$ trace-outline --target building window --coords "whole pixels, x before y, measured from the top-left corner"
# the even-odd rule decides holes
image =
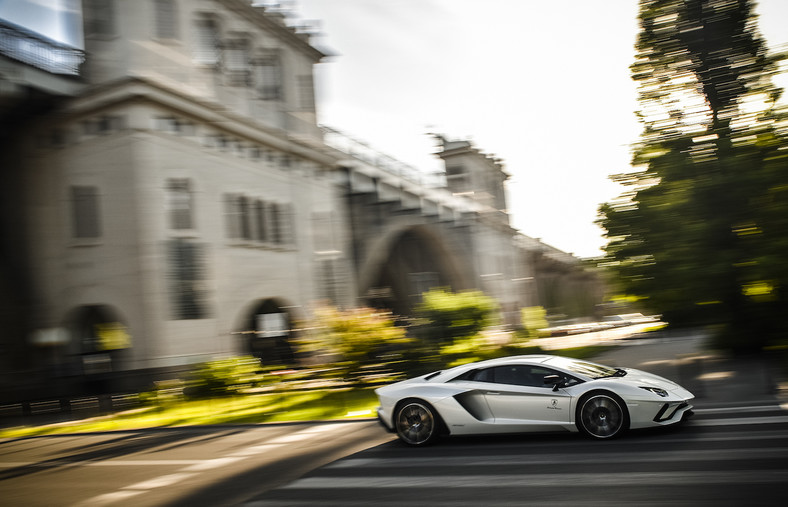
[[[177,14],[174,0],[155,0],[155,36],[159,39],[177,39],[178,35]]]
[[[314,88],[312,76],[308,75],[298,76],[299,106],[302,111],[312,112],[315,111],[315,105]]]
[[[106,36],[114,34],[114,9],[113,0],[84,0],[83,6],[84,10],[84,32],[86,36]]]
[[[218,28],[216,22],[211,19],[202,19],[197,21],[195,28],[195,39],[194,58],[197,63],[208,65],[218,65],[220,61],[220,42]]]
[[[255,212],[256,234],[256,239],[261,242],[266,242],[268,238],[267,232],[268,226],[267,221],[266,204],[260,200],[255,201]]]
[[[196,125],[193,123],[184,119],[172,116],[160,116],[154,118],[154,128],[160,131],[172,133],[185,136],[194,136],[196,133]]]
[[[238,207],[238,196],[234,194],[225,194],[225,213],[228,239],[238,239],[240,236],[240,215]]]
[[[232,194],[225,195],[225,202],[228,232],[228,239],[252,240],[252,209],[251,200],[244,195]]]
[[[230,86],[248,86],[250,81],[249,45],[247,40],[243,39],[237,39],[229,41],[225,44],[224,63]]]
[[[82,239],[97,238],[101,237],[101,227],[99,213],[99,197],[97,187],[91,186],[71,186],[72,214],[73,234],[74,238]]]
[[[449,189],[454,192],[464,192],[472,190],[471,187],[468,174],[463,166],[449,166],[446,170],[446,178]]]
[[[170,287],[172,311],[173,318],[177,320],[190,319],[200,319],[207,318],[205,286],[206,274],[204,258],[204,246],[182,238],[168,240],[168,256],[170,277]]]
[[[125,130],[125,118],[121,116],[113,116],[103,115],[89,119],[82,122],[83,130],[83,134],[88,136],[109,134],[113,132]]]
[[[293,224],[293,210],[291,205],[285,204],[269,203],[270,223],[272,224],[270,241],[277,245],[288,245],[294,243]]]
[[[250,209],[249,199],[243,195],[238,198],[239,220],[240,239],[251,240],[252,236]]]
[[[283,244],[283,237],[281,223],[281,206],[275,203],[269,205],[271,220],[272,227],[271,236],[271,242],[275,244]]]
[[[259,97],[263,100],[283,100],[282,88],[281,65],[279,54],[271,50],[256,60],[254,64],[255,80],[255,86]]]
[[[293,218],[292,205],[272,203],[238,194],[226,194],[225,199],[225,209],[228,239],[235,240],[243,240],[244,244],[253,243],[275,245],[288,245],[293,244]]]
[[[176,230],[187,230],[194,229],[194,210],[193,195],[191,187],[191,183],[189,179],[169,179],[167,185],[168,199],[167,206],[170,223],[170,228]]]
[[[338,251],[337,227],[336,222],[335,213],[331,211],[317,212],[312,214],[313,246],[315,252],[323,255],[332,254]]]

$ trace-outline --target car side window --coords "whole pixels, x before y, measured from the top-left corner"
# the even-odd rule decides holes
[[[469,380],[480,382],[494,382],[493,369],[491,368],[486,368],[484,369],[474,371]]]
[[[493,374],[491,368],[487,368],[485,369],[481,369],[471,370],[460,375],[450,380],[449,382],[462,381],[489,382],[493,382]]]
[[[526,365],[506,365],[504,366],[494,367],[494,383],[513,385],[526,386],[530,386],[535,385],[530,373],[531,367]]]
[[[566,379],[564,386],[569,386],[574,385],[580,382],[579,380],[563,373],[552,369],[540,366],[522,365],[507,365],[493,368],[493,382],[500,384],[514,385],[543,388],[552,388],[552,385],[544,383],[544,378],[549,375],[558,375]]]
[[[550,375],[558,375],[566,379],[565,386],[569,386],[577,384],[581,382],[579,379],[556,370],[540,366],[520,365],[507,365],[503,366],[472,370],[465,373],[451,380],[452,381],[470,381],[545,388],[552,388],[552,385],[544,384],[544,377]]]
[[[541,387],[548,387],[552,388],[552,385],[548,385],[544,384],[544,377],[551,375],[557,375],[565,379],[563,386],[568,387],[581,383],[581,380],[575,377],[553,369],[539,366],[533,366],[531,369],[531,374],[536,383],[534,385]]]

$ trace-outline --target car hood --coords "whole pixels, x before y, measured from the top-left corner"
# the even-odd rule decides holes
[[[626,375],[620,378],[620,380],[630,383],[634,383],[639,385],[651,387],[659,387],[667,390],[671,390],[680,387],[679,385],[663,377],[654,374],[639,370],[630,368],[623,368],[627,373]]]
[[[678,384],[672,381],[660,376],[640,370],[629,368],[623,368],[627,373],[625,376],[616,378],[616,381],[638,387],[655,387],[663,389],[676,396],[683,398],[690,398],[694,397],[690,392]]]

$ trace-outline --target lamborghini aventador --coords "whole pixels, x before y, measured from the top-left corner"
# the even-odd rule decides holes
[[[387,430],[394,432],[408,445],[425,445],[442,435],[496,434],[542,431],[562,431],[579,432],[596,439],[607,439],[620,436],[625,430],[672,425],[692,416],[692,393],[671,381],[656,375],[630,368],[615,368],[587,361],[551,355],[530,355],[509,357],[467,364],[388,385],[375,390],[379,400],[378,419]]]

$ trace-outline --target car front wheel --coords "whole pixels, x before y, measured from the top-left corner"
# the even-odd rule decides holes
[[[418,400],[410,400],[401,404],[397,410],[395,416],[395,428],[400,439],[407,444],[416,446],[430,443],[438,436],[439,420],[431,406],[425,402]]]
[[[592,438],[602,439],[611,438],[621,434],[628,427],[628,415],[622,400],[611,393],[597,392],[586,396],[579,402],[576,417],[576,422],[579,430]]]

